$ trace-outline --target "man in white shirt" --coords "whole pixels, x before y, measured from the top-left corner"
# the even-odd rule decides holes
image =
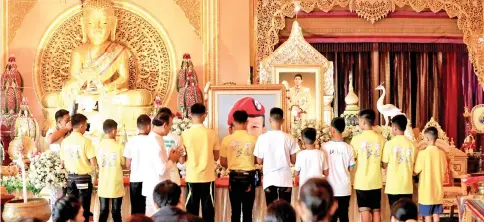
[[[130,138],[125,147],[123,156],[126,157],[126,165],[130,170],[130,186],[131,214],[145,214],[146,202],[146,197],[142,195],[143,170],[142,165],[142,154],[146,151],[145,146],[152,140],[148,135],[151,130],[151,120],[149,116],[142,114],[137,119],[138,135]]]
[[[59,152],[61,147],[61,143],[64,138],[72,131],[72,126],[70,120],[70,115],[68,111],[64,109],[59,109],[55,114],[56,127],[54,128],[49,129],[46,134],[46,141],[48,145],[49,143],[49,149],[53,152]]]
[[[330,166],[329,169],[328,181],[333,187],[335,197],[338,202],[338,208],[336,212],[332,217],[332,221],[335,222],[339,219],[340,222],[349,222],[348,214],[351,191],[350,168],[355,167],[355,161],[353,148],[348,144],[344,142],[342,134],[345,128],[345,119],[337,117],[332,120],[330,132],[333,139],[324,144],[322,148],[326,153],[328,157]]]
[[[152,121],[152,130],[148,136],[152,139],[145,145],[146,152],[143,152],[142,157],[143,180],[142,195],[146,197],[146,210],[145,215],[150,216],[152,215],[157,211],[153,200],[153,192],[154,188],[158,183],[166,180],[170,180],[170,174],[173,167],[176,167],[176,164],[180,156],[179,152],[175,150],[171,150],[167,157],[167,155],[164,144],[163,136],[165,136],[170,132],[172,123],[170,115],[163,113],[159,113]]]
[[[163,136],[165,148],[166,148],[167,154],[169,154],[172,149],[178,150],[178,151],[182,152],[183,148],[182,142],[180,136],[175,134],[171,131],[168,135],[164,136]],[[180,186],[181,181],[180,174],[179,170],[181,170],[179,166],[181,166],[184,168],[185,159],[185,155],[183,152],[183,154],[180,158],[177,167],[173,167],[171,171],[170,177],[171,179],[170,180]],[[158,114],[163,113],[167,114],[171,116],[171,121],[170,119],[171,123],[174,117],[174,116],[172,112],[169,108],[165,107],[162,107],[158,112]]]
[[[282,131],[282,125],[284,121],[284,113],[282,109],[278,108],[272,108],[270,112],[270,123],[272,130],[265,133],[258,137],[253,155],[256,157],[259,164],[263,164],[263,187],[266,198],[266,204],[269,205],[274,201],[278,199],[283,199],[290,203],[293,185],[291,169],[290,166],[296,162],[296,154],[299,150],[299,146],[296,139],[292,136]]]

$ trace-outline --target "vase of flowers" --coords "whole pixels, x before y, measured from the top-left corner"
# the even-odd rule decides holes
[[[50,204],[52,210],[55,203],[58,198],[62,196],[62,188],[66,187],[67,183],[67,173],[66,169],[62,166],[59,154],[49,151],[47,151],[35,156],[31,160],[30,169],[28,175],[30,182],[36,189],[41,189],[46,188],[50,190]]]
[[[173,133],[179,136],[183,133],[182,132],[186,130],[191,128],[192,124],[190,119],[188,118],[184,118],[178,115],[178,114],[173,118],[172,131]]]

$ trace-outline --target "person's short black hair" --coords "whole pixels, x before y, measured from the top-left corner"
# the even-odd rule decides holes
[[[284,112],[281,108],[275,107],[270,110],[270,117],[272,120],[281,123],[284,118]]]
[[[58,123],[65,115],[69,115],[69,112],[68,111],[64,109],[59,109],[61,110],[56,111],[55,116],[55,121]]]
[[[176,206],[179,202],[180,197],[181,193],[181,188],[175,183],[170,180],[166,180],[166,181],[161,182],[156,185],[153,192],[153,199],[156,204],[161,208],[167,206]]]
[[[103,124],[103,130],[105,134],[108,134],[113,130],[117,129],[118,125],[117,122],[111,119],[106,119]]]
[[[432,141],[436,141],[438,137],[438,130],[434,127],[428,127],[424,132],[424,134],[429,136]]]
[[[233,113],[234,122],[236,122],[240,124],[243,124],[247,122],[248,120],[248,115],[246,111],[244,110],[238,110]]]
[[[418,211],[417,206],[411,199],[407,198],[401,198],[391,206],[391,215],[393,218],[394,216],[397,221],[418,220]]]
[[[73,127],[73,128],[77,128],[81,126],[82,124],[87,122],[87,117],[85,115],[81,114],[77,113],[79,114],[74,114],[71,118],[71,123]]]
[[[171,116],[173,116],[173,112],[167,107],[163,107],[159,109],[157,114],[162,113],[166,113]]]
[[[359,112],[359,118],[363,119],[365,121],[370,125],[374,125],[375,119],[376,119],[376,115],[375,111],[374,111],[370,109],[366,109]]]
[[[145,114],[140,115],[137,119],[137,128],[140,130],[144,130],[147,126],[151,125],[151,118],[147,115]]]
[[[170,120],[171,117],[172,116],[166,113],[159,113],[153,118],[152,123],[155,126],[163,126],[164,124],[168,124]]]
[[[300,200],[311,213],[312,213],[313,217],[319,221],[325,218],[328,214],[335,201],[333,189],[327,180],[323,178],[312,178],[307,181],[300,189]]]
[[[190,111],[191,114],[195,116],[200,116],[206,113],[206,108],[204,104],[200,103],[195,103],[195,104],[191,106]]]
[[[55,207],[52,214],[52,221],[55,222],[65,222],[70,220],[74,220],[79,212],[81,205],[80,201],[74,196],[72,195],[67,195],[57,200]]]
[[[300,78],[302,81],[303,79],[302,75],[298,73],[298,75],[297,73],[294,77],[295,80],[297,77],[301,77]]]
[[[396,126],[397,129],[401,131],[405,131],[408,121],[406,116],[402,115],[396,115],[391,119],[392,125]]]
[[[17,222],[42,222],[42,220],[32,217],[26,216],[27,217],[22,217],[17,220]]]
[[[280,199],[279,199],[270,204],[267,209],[264,220],[266,222],[296,222],[296,215],[295,211],[291,205],[287,201]]]
[[[346,124],[344,118],[340,117],[336,117],[334,118],[333,118],[331,122],[331,126],[336,129],[337,132],[342,133],[344,132]]]
[[[316,129],[312,128],[304,128],[301,133],[301,137],[306,144],[314,144],[315,140],[316,142],[317,133]]]

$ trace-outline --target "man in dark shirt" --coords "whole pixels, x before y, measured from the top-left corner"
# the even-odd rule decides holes
[[[176,207],[179,202],[181,194],[181,188],[175,183],[169,180],[166,180],[156,185],[153,192],[153,199],[158,210],[151,218],[156,222],[176,222],[180,221],[185,222],[203,222],[204,220],[200,218],[186,212]]]

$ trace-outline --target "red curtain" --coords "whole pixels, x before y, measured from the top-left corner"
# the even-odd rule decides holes
[[[335,88],[335,97],[334,102],[335,114],[339,116],[344,110],[344,98],[348,91],[348,72],[353,71],[355,92],[359,98],[359,105],[361,109],[374,108],[377,99],[372,86],[385,82],[385,87],[388,91],[384,102],[393,104],[400,108],[412,120],[412,126],[422,129],[432,116],[436,119],[450,138],[453,138],[457,147],[462,144],[466,134],[463,114],[465,104],[471,109],[475,105],[484,103],[484,96],[483,89],[479,85],[468,57],[465,45],[461,44],[421,44],[399,43],[353,43],[349,44],[343,43],[312,43],[313,46],[330,60],[334,62],[335,74],[334,82]],[[372,64],[373,59],[378,59],[379,76],[372,75]],[[382,118],[377,123],[384,123]],[[374,52],[378,52],[376,57]]]

